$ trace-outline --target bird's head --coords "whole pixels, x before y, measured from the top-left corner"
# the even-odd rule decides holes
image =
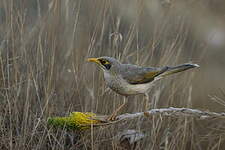
[[[112,70],[116,70],[120,64],[120,62],[114,58],[105,56],[101,57],[95,58],[88,58],[88,60],[86,61],[92,62],[96,62],[94,63],[98,64],[103,71],[111,72]]]

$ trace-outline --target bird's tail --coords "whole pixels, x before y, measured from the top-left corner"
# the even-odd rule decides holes
[[[197,67],[198,67],[200,66],[196,64],[186,63],[187,64],[183,64],[173,67],[168,67],[168,69],[163,73],[158,76],[158,78],[162,78],[167,76],[173,74],[185,71],[186,70]]]

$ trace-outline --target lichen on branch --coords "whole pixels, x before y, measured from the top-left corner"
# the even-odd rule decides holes
[[[100,120],[96,118],[96,114],[89,112],[83,112],[85,113],[79,112],[73,112],[67,117],[49,117],[47,123],[50,127],[51,126],[58,128],[65,128],[67,130],[79,130],[79,131],[91,128],[91,125],[96,124],[102,123],[102,120]]]

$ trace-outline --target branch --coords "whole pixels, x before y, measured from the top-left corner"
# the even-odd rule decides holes
[[[131,114],[127,113],[128,114],[123,114],[116,117],[116,120],[110,122],[107,118],[110,116],[102,115],[97,115],[93,113],[87,112],[73,112],[67,117],[49,117],[47,123],[52,126],[70,130],[77,130],[81,131],[82,130],[91,128],[91,126],[95,127],[99,126],[103,126],[117,123],[124,120],[128,120],[133,119],[139,117],[147,116],[148,117],[154,115],[159,115],[170,116],[174,117],[187,116],[196,117],[201,119],[216,118],[225,118],[225,114],[224,112],[220,113],[203,111],[195,109],[185,108],[177,108],[169,107],[171,108],[152,109],[148,111],[144,112],[139,112]]]
[[[156,115],[173,116],[189,116],[196,117],[201,119],[216,118],[225,118],[225,113],[220,113],[212,112],[202,111],[197,109],[183,108],[176,108],[170,107],[170,108],[152,109],[148,111],[144,112],[139,112],[131,114],[124,114],[117,116],[116,120],[117,119],[120,120],[129,119],[133,119],[137,117],[146,116]]]

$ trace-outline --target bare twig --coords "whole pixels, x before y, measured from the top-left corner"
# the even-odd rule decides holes
[[[223,112],[219,113],[206,111],[202,111],[197,109],[185,108],[178,108],[170,107],[170,108],[152,109],[148,111],[144,112],[128,113],[120,115],[116,117],[116,120],[111,121],[107,120],[109,116],[105,115],[94,116],[98,118],[93,120],[99,120],[103,121],[97,124],[91,124],[95,126],[95,127],[100,126],[102,126],[114,124],[120,122],[124,120],[129,120],[134,119],[140,117],[149,117],[155,115],[161,115],[175,117],[186,117],[184,116],[195,117],[201,119],[210,119],[214,118],[221,119],[225,118],[225,113]]]
[[[201,119],[216,118],[225,118],[225,114],[224,112],[220,113],[213,112],[203,111],[197,109],[183,108],[176,108],[170,107],[170,108],[152,109],[148,111],[144,112],[139,112],[131,114],[124,114],[117,116],[117,119],[120,120],[129,119],[133,119],[137,117],[147,116],[156,115],[173,116],[189,116],[196,117]]]

